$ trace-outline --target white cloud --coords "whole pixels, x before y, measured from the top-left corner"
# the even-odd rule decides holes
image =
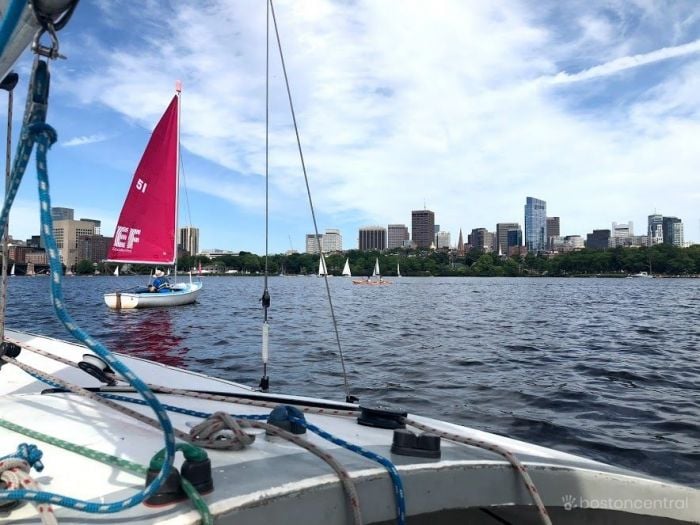
[[[495,227],[496,221],[522,221],[525,195],[547,199],[550,214],[561,215],[563,233],[585,233],[615,220],[643,221],[653,209],[682,218],[696,225],[698,204],[693,192],[700,153],[689,141],[700,134],[698,88],[698,36],[686,33],[693,25],[676,11],[657,15],[682,44],[655,44],[642,27],[635,33],[624,9],[617,9],[614,24],[585,2],[576,4],[580,34],[568,37],[522,2],[439,2],[427,8],[425,2],[335,2],[317,0],[275,4],[307,165],[317,207],[329,219],[354,215],[359,223],[410,222],[410,210],[427,206],[437,212],[437,222],[457,236],[458,228]],[[255,178],[264,172],[264,5],[256,2],[211,2],[199,7],[183,6],[163,17],[160,8],[142,14],[147,33],[127,27],[124,41],[117,48],[94,35],[92,48],[104,66],[97,72],[86,68],[69,87],[84,104],[99,102],[150,129],[162,112],[174,78],[184,79],[182,132],[185,148],[226,170],[197,171],[199,189],[250,209],[258,207],[262,197]],[[271,185],[293,205],[305,206],[304,190],[277,54],[272,48]],[[630,98],[610,87],[618,72],[682,57],[671,71]],[[596,92],[611,111],[596,110],[585,98]],[[164,22],[160,27],[148,18],[152,11]],[[659,11],[641,6],[649,19]],[[581,79],[589,81],[581,92]]]
[[[107,135],[101,134],[95,134],[91,135],[87,135],[75,137],[61,143],[62,146],[67,147],[81,146],[96,143],[102,142],[108,139]]]

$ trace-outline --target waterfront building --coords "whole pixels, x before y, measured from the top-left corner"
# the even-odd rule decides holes
[[[319,254],[319,246],[322,246],[322,234],[319,234],[318,237],[314,234],[307,234],[305,242],[305,252],[308,254]]]
[[[434,241],[435,229],[435,215],[433,211],[423,209],[425,210],[416,210],[412,211],[412,239],[418,249],[423,248],[429,248]]]
[[[609,245],[609,241],[611,236],[611,231],[606,229],[602,229],[600,230],[593,230],[593,232],[588,234],[586,239],[585,246],[590,249],[607,249]]]
[[[648,235],[650,239],[650,245],[661,244],[663,241],[663,216],[656,213],[648,216]]]
[[[436,240],[436,245],[437,249],[441,249],[445,248],[449,249],[451,244],[451,237],[449,232],[441,231],[437,233]]]
[[[547,238],[546,205],[545,201],[531,197],[527,197],[525,208],[525,244],[529,252],[537,253],[545,251]]]
[[[112,237],[104,237],[101,235],[83,235],[78,238],[77,251],[77,260],[80,261],[86,260],[95,263],[101,262],[106,259],[113,239]],[[69,265],[66,266],[70,269]]]
[[[584,248],[584,239],[579,235],[572,235],[568,236],[550,236],[550,249],[555,252],[559,253],[563,253],[581,250]]]
[[[91,236],[95,235],[96,221],[99,225],[99,221],[87,220],[77,220],[66,219],[64,220],[56,220],[53,224],[53,232],[61,262],[68,267],[74,267],[78,262],[78,239],[83,236]]]
[[[496,230],[496,251],[504,255],[508,254],[509,243],[508,240],[509,231],[514,230],[520,231],[520,225],[517,223],[498,223]]]
[[[74,209],[61,207],[51,207],[51,216],[53,221],[66,220],[74,220]]]
[[[547,217],[546,221],[547,223],[547,229],[548,245],[549,249],[552,249],[552,245],[551,240],[552,237],[556,237],[561,235],[560,226],[560,217]]]
[[[633,230],[633,221],[629,221],[628,223],[621,223],[613,222],[612,224],[611,237],[618,238],[623,238],[630,237],[634,235]]]
[[[199,253],[199,229],[190,225],[190,226],[179,228],[179,245],[192,256],[194,256]]]
[[[387,231],[384,227],[378,226],[368,226],[360,228],[359,233],[358,247],[360,251],[377,250],[381,251],[386,249]]]
[[[238,256],[240,252],[237,252],[215,248],[213,249],[203,249],[200,253],[196,254],[211,259],[213,259],[227,255]]]
[[[322,237],[322,249],[324,253],[329,253],[338,252],[342,251],[342,236],[339,229],[326,229]]]
[[[404,241],[408,241],[410,238],[409,231],[407,226],[403,224],[389,224],[387,231],[387,248],[390,249],[404,247]]]
[[[485,253],[493,252],[494,238],[493,240],[494,235],[485,228],[474,228],[468,238],[472,249],[478,249]]]
[[[506,245],[506,249],[504,253],[510,255],[513,248],[518,248],[522,246],[522,231],[519,225],[515,228],[511,228],[507,229],[506,233],[507,239]]]
[[[684,228],[681,219],[674,217],[663,217],[662,230],[663,228],[663,243],[666,244],[680,247],[684,247]]]

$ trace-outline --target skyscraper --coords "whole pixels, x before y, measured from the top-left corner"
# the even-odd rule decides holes
[[[684,230],[682,220],[676,217],[663,217],[663,221],[662,225],[663,231],[663,243],[679,247],[683,247],[684,243]]]
[[[188,226],[179,229],[179,245],[192,256],[195,256],[199,251],[199,228]]]
[[[659,244],[663,242],[663,216],[657,213],[648,216],[648,229],[649,243],[650,245]]]
[[[457,248],[459,255],[463,255],[465,254],[465,250],[464,246],[462,229],[460,228]]]
[[[360,251],[373,250],[383,250],[386,248],[387,230],[380,226],[369,226],[360,228],[358,245]]]
[[[305,252],[309,254],[319,254],[319,245],[322,244],[323,235],[319,234],[317,239],[316,234],[307,234],[305,242]]]
[[[525,244],[529,252],[537,253],[545,251],[547,238],[546,202],[532,197],[527,197],[525,208]]]
[[[517,223],[498,223],[496,230],[496,251],[503,255],[507,255],[509,246],[508,237],[508,232],[511,230],[520,230],[520,225]]]
[[[412,213],[412,239],[417,248],[429,248],[434,241],[434,237],[435,233],[434,229],[435,223],[435,217],[434,212],[427,210],[414,210]]]
[[[547,217],[547,246],[550,251],[553,247],[553,240],[552,238],[561,236],[560,229],[560,217]]]
[[[326,229],[322,237],[322,248],[324,253],[329,253],[342,251],[342,236],[339,229]]]
[[[403,247],[404,241],[408,241],[410,238],[408,228],[403,224],[388,224],[387,249],[398,248]]]

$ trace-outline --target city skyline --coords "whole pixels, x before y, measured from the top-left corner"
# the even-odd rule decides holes
[[[521,222],[522,197],[533,194],[548,203],[548,215],[562,217],[562,235],[583,234],[619,222],[644,223],[653,210],[682,218],[687,241],[700,241],[700,210],[695,171],[700,155],[688,138],[700,135],[700,27],[692,21],[697,5],[689,0],[660,5],[620,2],[614,10],[599,2],[567,4],[512,0],[492,5],[445,0],[429,12],[421,5],[363,3],[359,9],[343,3],[321,0],[300,4],[281,0],[277,7],[300,131],[320,232],[333,227],[345,232],[346,248],[357,244],[354,233],[364,224],[411,224],[410,210],[432,208],[442,229],[453,234],[503,222]],[[183,79],[182,130],[183,176],[188,189],[179,224],[195,224],[201,229],[200,247],[264,252],[264,61],[265,8],[253,0],[230,3],[214,0],[200,10],[186,4],[116,5],[104,2],[82,5],[61,37],[61,49],[69,58],[52,65],[52,89],[48,120],[60,137],[48,155],[53,202],[103,220],[103,234],[109,235],[151,129],[172,95],[174,80]],[[271,61],[270,251],[303,250],[305,234],[313,230],[278,63]],[[10,221],[10,233],[21,240],[39,228],[35,182],[23,182]],[[30,59],[27,53],[15,68],[21,76],[15,100],[15,130],[19,125]],[[217,34],[206,46],[190,35]],[[163,37],[174,43],[172,49],[156,45]]]

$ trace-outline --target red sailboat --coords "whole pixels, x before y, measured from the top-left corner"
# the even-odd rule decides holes
[[[177,243],[176,234],[177,226],[179,171],[179,114],[180,90],[178,85],[177,92],[155,128],[135,173],[117,224],[108,256],[109,262],[163,265],[174,265],[177,258]],[[126,292],[105,293],[105,303],[112,308],[135,308],[182,305],[195,302],[202,287],[202,282],[193,282],[190,274],[190,282],[172,284],[158,279],[147,286]]]

